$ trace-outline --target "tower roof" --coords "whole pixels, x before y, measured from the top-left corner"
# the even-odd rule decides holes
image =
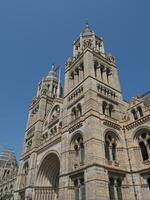
[[[48,80],[57,79],[57,74],[56,73],[55,66],[53,64],[48,74],[45,79]]]
[[[85,27],[81,34],[84,36],[92,35],[93,33],[93,32],[89,25],[88,20],[85,25]]]

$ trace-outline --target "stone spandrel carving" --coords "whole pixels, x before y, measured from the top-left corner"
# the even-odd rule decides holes
[[[92,44],[92,40],[90,39],[88,40],[84,40],[83,43],[83,48],[84,50],[87,46],[88,47],[92,48],[93,47]]]

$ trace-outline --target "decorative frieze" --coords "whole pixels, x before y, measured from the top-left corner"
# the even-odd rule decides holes
[[[111,127],[117,130],[120,130],[121,128],[121,126],[113,122],[106,120],[102,123],[105,125],[109,127]]]
[[[68,98],[68,100],[69,102],[73,100],[79,96],[83,91],[83,86],[82,85],[76,89]]]
[[[146,115],[148,116],[145,116],[137,120],[126,126],[124,127],[128,130],[129,130],[141,125],[145,123],[150,120],[150,115]]]
[[[83,125],[82,121],[79,121],[75,123],[68,129],[69,133],[70,133],[78,129],[83,126]]]
[[[115,99],[117,96],[115,92],[109,88],[103,85],[98,83],[97,86],[98,93],[102,93],[101,94],[110,98],[111,98]]]

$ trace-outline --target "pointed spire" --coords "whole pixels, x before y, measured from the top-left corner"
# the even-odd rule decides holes
[[[60,81],[61,75],[61,67],[58,68],[59,71],[58,74],[59,72],[58,77],[59,75],[58,80],[58,84],[57,93],[57,97],[60,97],[61,95],[61,79]]]

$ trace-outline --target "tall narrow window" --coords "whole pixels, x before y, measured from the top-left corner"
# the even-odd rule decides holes
[[[94,63],[94,67],[95,77],[97,77],[97,70],[99,63],[98,65],[98,61],[95,61]]]
[[[80,102],[77,106],[77,115],[79,118],[82,114],[82,108]]]
[[[102,110],[103,114],[106,114],[107,104],[104,100],[102,103]]]
[[[100,67],[101,77],[102,81],[103,79],[104,67],[102,64]]]
[[[113,143],[112,146],[112,159],[115,160],[116,160],[116,144]]]
[[[141,152],[143,159],[143,161],[150,159],[149,158],[146,146],[145,146],[144,142],[141,141],[139,144]]]
[[[140,115],[140,117],[143,117],[143,111],[140,105],[139,107],[138,105],[137,109]]]
[[[74,180],[74,188],[75,196],[75,200],[86,200],[86,193],[84,179],[83,175],[78,177]]]
[[[138,118],[136,111],[134,109],[132,110],[131,111],[135,120],[139,119]]]
[[[79,197],[79,191],[78,180],[75,180],[74,182],[74,186],[75,196],[75,200],[80,200]]]
[[[105,155],[106,159],[110,160],[110,156],[109,147],[109,142],[107,140],[105,143]]]
[[[122,196],[121,185],[121,181],[119,177],[117,180],[117,186],[116,184],[117,190],[117,192],[118,200],[122,200]]]
[[[111,103],[109,106],[109,116],[112,117],[113,105]]]
[[[109,79],[110,73],[111,72],[109,68],[106,69],[107,82],[109,83]]]
[[[80,164],[84,164],[85,155],[85,151],[84,146],[83,139],[81,136],[77,138],[74,142],[74,146],[76,158],[76,162],[78,162]]]
[[[80,145],[80,149],[81,157],[80,157],[82,165],[84,163],[84,159],[85,155],[83,154],[85,154],[83,141]]]
[[[114,186],[114,179],[113,178],[109,178],[109,194],[110,200],[115,200]]]
[[[80,179],[81,193],[81,200],[85,200],[86,199],[85,196],[86,196],[85,193],[85,189],[84,178],[82,178]]]
[[[116,161],[117,157],[117,140],[115,136],[112,132],[108,132],[105,137],[105,157],[107,160]]]
[[[71,115],[72,121],[76,119],[77,117],[77,115],[76,108],[74,107],[71,112]]]

